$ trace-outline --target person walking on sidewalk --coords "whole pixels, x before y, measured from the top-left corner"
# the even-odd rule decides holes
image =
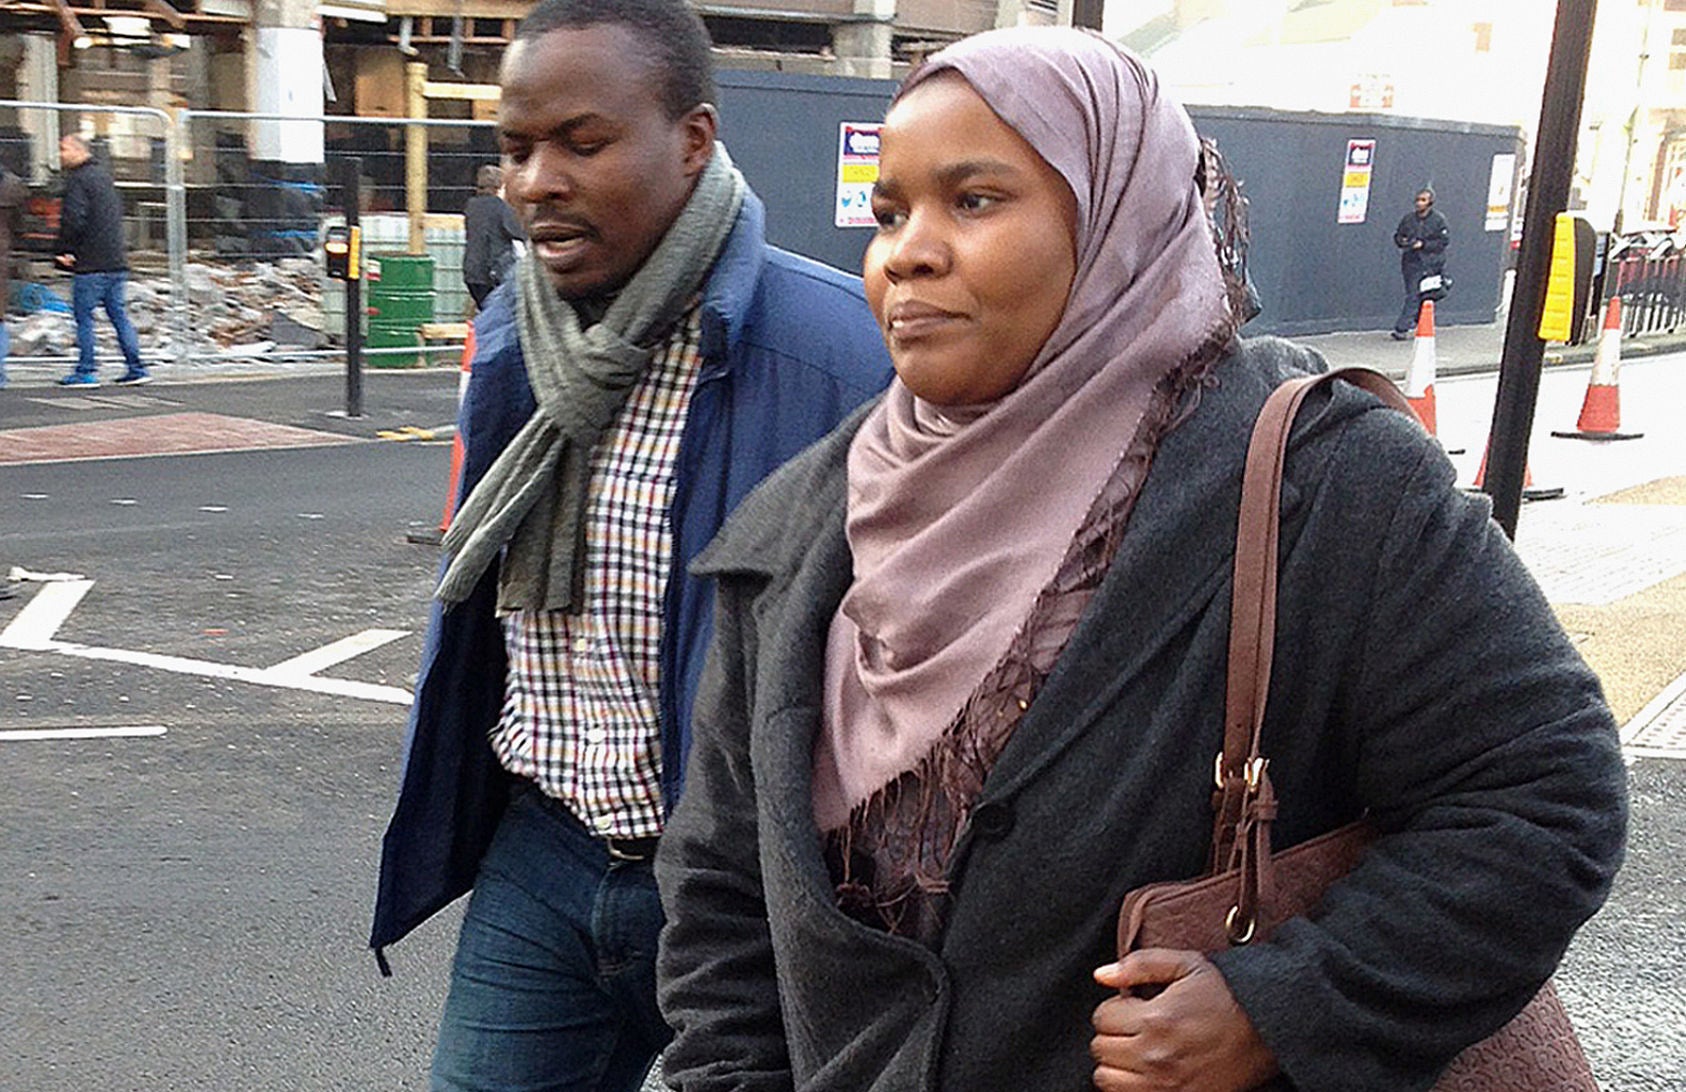
[[[9,331],[5,323],[5,316],[9,308],[12,261],[12,243],[14,223],[28,196],[28,188],[23,178],[9,170],[4,164],[0,164],[0,389],[7,385],[5,362],[9,351],[10,340]]]
[[[149,382],[151,375],[141,362],[138,337],[126,311],[125,298],[128,270],[123,237],[121,201],[110,172],[95,160],[85,139],[73,132],[60,138],[59,150],[66,177],[56,251],[58,264],[74,274],[72,300],[79,354],[76,369],[59,380],[60,386],[95,388],[100,385],[95,354],[94,310],[102,305],[113,326],[127,367],[117,385],[135,385]]]
[[[1401,268],[1405,291],[1405,300],[1391,335],[1394,340],[1406,340],[1413,335],[1422,302],[1425,297],[1422,282],[1426,276],[1444,276],[1445,252],[1449,242],[1449,230],[1444,216],[1433,208],[1435,197],[1432,188],[1426,186],[1416,194],[1414,209],[1403,216],[1394,235],[1395,246],[1401,249]]]
[[[463,259],[463,278],[477,310],[483,307],[487,296],[510,276],[515,259],[514,244],[524,238],[519,221],[513,210],[502,197],[502,171],[497,165],[485,164],[478,169],[476,176],[476,193],[465,206],[465,247]]]
[[[684,0],[542,0],[523,20],[501,63],[498,129],[508,197],[530,240],[507,289],[492,293],[475,326],[477,348],[461,418],[464,498],[443,543],[449,560],[437,589],[411,715],[400,794],[383,845],[371,946],[380,953],[470,888],[432,1065],[432,1090],[637,1089],[670,1034],[655,1004],[655,954],[663,918],[651,862],[668,813],[679,796],[690,736],[690,715],[712,626],[712,585],[686,569],[752,487],[888,385],[891,365],[857,278],[766,245],[763,207],[719,144],[708,32]]]

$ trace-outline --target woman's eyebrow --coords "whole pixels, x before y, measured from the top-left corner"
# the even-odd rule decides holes
[[[1020,168],[1006,161],[984,158],[958,161],[941,167],[936,171],[936,180],[940,186],[951,188],[979,175],[990,175],[1016,177],[1021,173]],[[874,184],[873,191],[874,195],[893,196],[902,189],[894,177],[881,174]]]
[[[1019,168],[1005,161],[985,158],[959,161],[942,167],[937,173],[937,177],[943,184],[952,186],[964,181],[973,176],[986,174],[1016,176],[1019,172]]]

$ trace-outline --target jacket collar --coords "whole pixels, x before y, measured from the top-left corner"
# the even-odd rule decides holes
[[[737,219],[715,262],[704,289],[701,319],[702,339],[700,347],[703,357],[710,362],[709,372],[728,370],[730,355],[728,349],[740,338],[766,259],[764,206],[752,190],[746,189]]]
[[[742,500],[718,535],[690,564],[692,575],[712,577],[735,574],[775,577],[791,573],[810,558],[816,543],[841,543],[845,562],[848,556],[843,531],[847,492],[847,458],[849,447],[864,418],[880,401],[876,398],[852,411],[834,430],[783,465]]]

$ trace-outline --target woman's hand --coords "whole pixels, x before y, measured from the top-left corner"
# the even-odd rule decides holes
[[[1122,991],[1099,1006],[1091,1019],[1096,1032],[1090,1051],[1097,1063],[1093,1084],[1103,1092],[1136,1092],[1140,1090],[1194,1090],[1201,1092],[1239,1092],[1259,1085],[1279,1072],[1276,1061],[1237,1002],[1217,968],[1198,952],[1147,948],[1096,970],[1093,977],[1102,985]],[[1142,987],[1159,988],[1152,998],[1137,997],[1131,992]]]

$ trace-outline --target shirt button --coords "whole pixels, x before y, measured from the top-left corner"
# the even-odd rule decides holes
[[[598,816],[593,821],[593,826],[598,833],[602,834],[606,834],[613,828],[613,823],[611,818],[607,816]]]
[[[574,651],[578,654],[583,655],[590,652],[592,648],[592,642],[590,638],[582,636],[577,638],[574,643]]]
[[[588,744],[596,746],[600,746],[606,742],[607,738],[607,732],[603,729],[598,728],[588,730],[585,734],[585,738]]]

